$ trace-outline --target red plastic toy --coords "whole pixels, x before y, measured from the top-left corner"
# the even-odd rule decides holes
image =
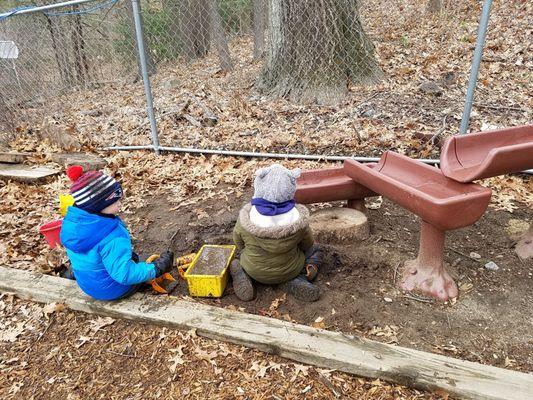
[[[56,248],[57,244],[61,244],[60,239],[60,234],[62,223],[62,219],[56,220],[45,224],[41,226],[39,230],[44,236],[49,245],[51,249]]]

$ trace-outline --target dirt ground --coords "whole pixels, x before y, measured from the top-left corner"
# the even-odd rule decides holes
[[[349,333],[355,333],[386,342],[483,363],[524,371],[533,371],[533,311],[532,307],[533,261],[521,261],[513,251],[513,242],[505,231],[510,219],[529,220],[532,213],[525,207],[512,213],[490,209],[475,225],[448,233],[446,243],[445,258],[460,288],[460,295],[454,304],[434,302],[428,299],[406,296],[394,286],[394,281],[400,274],[400,264],[407,259],[415,258],[418,244],[418,222],[415,216],[387,201],[378,209],[368,209],[372,235],[365,241],[351,245],[324,244],[326,260],[317,281],[322,291],[322,298],[314,304],[307,304],[292,298],[276,287],[259,285],[256,300],[242,303],[233,293],[230,284],[222,299],[197,299],[207,304],[244,310],[251,313],[286,319],[301,323]],[[170,236],[179,231],[171,247],[178,255],[196,251],[203,243],[232,244],[231,233],[239,209],[248,193],[242,199],[230,200],[214,198],[177,212],[170,211],[171,206],[161,199],[151,202],[136,213],[135,218],[144,222],[134,234],[144,239],[136,242],[136,248],[145,256],[155,249],[166,249]],[[172,294],[178,296],[188,295],[187,284],[183,280]],[[492,260],[500,267],[497,271],[486,270],[483,265]],[[469,257],[472,251],[482,256],[478,261]],[[223,200],[226,208],[219,207]]]

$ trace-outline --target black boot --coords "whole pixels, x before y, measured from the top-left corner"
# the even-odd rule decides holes
[[[307,279],[301,275],[279,286],[288,293],[298,299],[304,301],[308,302],[312,302],[317,301],[320,297],[320,289],[315,285],[307,281]]]
[[[230,266],[230,273],[232,277],[233,283],[234,293],[240,300],[245,301],[251,301],[255,296],[255,289],[252,280],[240,265],[238,260],[234,260]]]
[[[70,265],[70,262],[66,265],[64,269],[63,269],[59,272],[59,276],[66,279],[72,280],[76,280],[73,272]]]
[[[304,272],[308,281],[313,282],[316,278],[323,259],[323,253],[321,249],[317,245],[313,245],[305,254],[306,259],[305,260],[305,270]]]

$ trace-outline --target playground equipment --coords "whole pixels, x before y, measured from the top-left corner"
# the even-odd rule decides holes
[[[473,180],[533,168],[533,125],[453,137],[446,141],[441,157],[442,171],[391,151],[384,153],[378,164],[366,165],[353,160],[345,160],[343,168],[304,171],[297,183],[296,201],[306,204],[339,200],[347,200],[358,207],[362,206],[365,197],[382,195],[417,215],[421,218],[419,253],[415,260],[406,261],[400,284],[401,288],[408,291],[417,290],[442,300],[457,296],[457,286],[444,267],[443,258],[445,231],[464,227],[475,223],[484,213],[490,200],[491,190],[474,183],[467,183]]]
[[[303,171],[297,182],[297,190],[295,196],[296,203],[305,204],[310,204],[314,203],[347,200],[348,202],[347,206],[364,212],[364,198],[369,197],[378,196],[365,186],[361,185],[346,175],[343,167],[337,167],[337,168],[319,169]],[[376,164],[366,164],[371,168]]]
[[[476,180],[529,169],[533,162],[533,125],[527,125],[504,129],[471,134],[448,137],[443,146],[440,158],[442,173],[448,177],[460,182],[471,182]]]
[[[421,217],[420,241],[418,257],[414,260],[407,261],[400,284],[401,288],[408,291],[418,290],[443,300],[457,296],[458,291],[455,283],[444,267],[443,256],[445,231],[455,229],[473,224],[484,214],[490,200],[491,190],[476,184],[461,184],[446,177],[437,169],[393,152],[385,152],[376,168],[370,168],[353,160],[347,160],[344,164],[345,171],[348,176]]]

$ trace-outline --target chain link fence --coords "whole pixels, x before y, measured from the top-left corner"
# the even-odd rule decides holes
[[[133,39],[124,36],[121,32],[127,24],[128,15],[123,4],[119,5],[117,1],[108,1],[96,5],[92,3],[56,8],[46,11],[19,15],[15,13],[0,19],[0,49],[4,49],[0,54],[0,107],[8,110],[12,121],[20,122],[40,116],[51,115],[62,106],[56,103],[57,97],[69,92],[90,89],[117,79],[125,75],[134,68],[130,61],[123,62],[121,58],[126,52],[129,58],[136,42],[128,43]],[[16,10],[30,9],[31,5],[20,6],[20,2],[15,2],[19,6]]]
[[[398,132],[419,130],[431,137],[457,131],[476,35],[480,5],[478,1],[470,0],[460,4],[452,1],[303,0],[139,0],[148,71],[151,77],[155,116],[162,146],[172,146],[281,152],[287,149],[307,153],[331,154],[361,152],[375,156],[385,148],[409,152],[410,137],[403,137]],[[139,64],[132,0],[87,0],[25,14],[26,8],[34,7],[32,1],[6,0],[0,8],[0,61],[0,120],[5,132],[39,126],[46,120],[74,127],[100,147],[122,145],[151,146],[150,132]],[[505,92],[506,100],[512,109],[525,96],[525,91]],[[503,125],[527,120],[529,113],[496,120]],[[511,60],[510,74],[527,72],[527,66]],[[301,103],[329,105],[326,116],[323,109],[300,108]],[[434,149],[423,148],[416,150],[423,157],[435,155]],[[480,89],[479,97],[493,102],[492,95]],[[474,115],[474,128],[480,128],[483,122]],[[381,136],[371,144],[372,128]],[[518,1],[507,7],[523,8]]]
[[[4,1],[0,12],[7,12],[0,20],[0,121],[5,129],[12,129],[20,122],[36,116],[52,115],[63,107],[63,101],[55,104],[62,94],[94,89],[106,84],[119,82],[134,83],[140,80],[139,63],[132,5],[130,0],[94,0],[75,5],[60,6],[37,12],[23,13],[33,7],[33,1]],[[157,66],[175,62],[187,62],[204,57],[213,52],[218,52],[223,70],[232,70],[233,65],[228,48],[228,42],[237,36],[250,34],[252,27],[252,3],[247,0],[223,0],[219,2],[207,0],[182,1],[178,0],[142,0],[141,4],[148,70],[151,75],[157,73]]]

